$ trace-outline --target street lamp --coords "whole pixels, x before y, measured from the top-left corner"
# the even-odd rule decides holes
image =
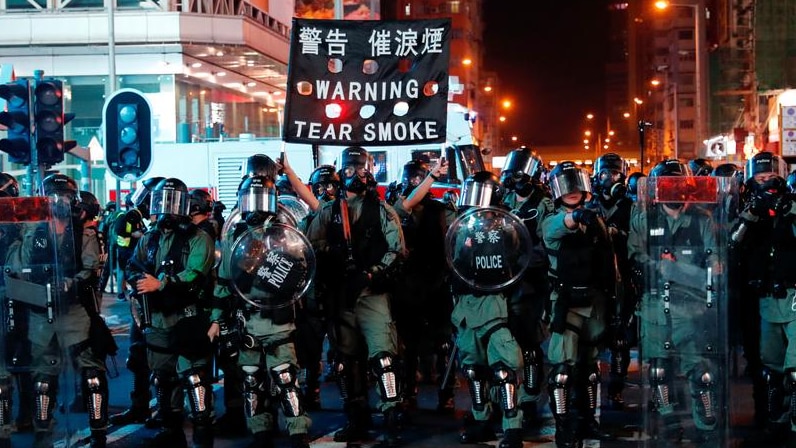
[[[677,3],[661,0],[655,2],[656,8],[663,10],[671,6],[688,7],[693,9],[694,21],[695,63],[695,102],[696,122],[695,127],[696,137],[695,142],[697,146],[703,143],[705,119],[704,97],[706,92],[704,75],[705,57],[703,54],[703,45],[705,38],[703,35],[705,27],[704,25],[705,13],[704,0],[693,0],[687,3]],[[675,104],[675,108],[679,108],[679,104]],[[680,128],[678,123],[675,128]]]

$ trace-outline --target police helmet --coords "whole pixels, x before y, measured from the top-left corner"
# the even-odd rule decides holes
[[[97,198],[93,193],[84,190],[80,190],[79,193],[80,198],[80,202],[79,207],[87,214],[84,218],[87,222],[95,219],[99,215],[100,211],[100,204]]]
[[[426,162],[419,160],[413,160],[406,163],[403,168],[402,178],[401,182],[403,186],[403,196],[408,196],[425,178],[429,172],[429,168]]]
[[[513,190],[521,189],[530,190],[533,182],[539,182],[541,178],[544,168],[542,159],[534,152],[527,148],[523,147],[512,150],[507,156],[500,178],[501,183],[506,189]],[[530,191],[518,192],[523,196],[530,194]]]
[[[464,180],[457,206],[460,208],[467,207],[481,207],[496,206],[500,205],[504,194],[504,189],[497,175],[488,171],[481,171],[471,175]]]
[[[691,174],[689,168],[678,160],[676,159],[667,159],[656,164],[649,173],[649,177],[674,176],[690,176]]]
[[[626,195],[626,191],[627,163],[621,156],[615,153],[606,153],[597,158],[594,164],[593,185],[595,190],[618,199]]]
[[[15,177],[10,174],[4,172],[0,172],[0,197],[19,197],[19,186],[18,182]]]
[[[189,212],[191,216],[199,214],[200,215],[205,215],[211,213],[213,209],[213,200],[211,195],[205,190],[198,189],[190,192],[189,197],[189,201],[190,205]]]
[[[77,218],[82,210],[79,207],[80,199],[78,186],[75,180],[68,176],[58,173],[48,175],[42,180],[43,191],[43,195],[50,198],[53,202],[55,216],[59,218],[66,218],[70,216]]]
[[[372,168],[371,160],[368,151],[363,148],[356,146],[345,148],[341,155],[340,171],[338,173],[342,181],[346,191],[356,194],[360,194],[366,191],[370,187],[375,187],[377,184],[371,172]]]
[[[627,184],[628,196],[635,200],[638,194],[638,186],[641,178],[646,177],[646,175],[641,172],[634,172],[629,175],[627,179]]]
[[[712,172],[710,176],[717,177],[734,177],[738,175],[741,171],[738,166],[733,163],[724,163],[715,167]]]
[[[315,169],[311,174],[309,180],[313,193],[317,199],[331,200],[337,197],[341,186],[340,178],[334,166],[330,165],[322,165]]]
[[[708,160],[701,158],[693,159],[688,162],[689,168],[693,176],[707,176],[711,175],[713,168],[712,164]]]
[[[755,177],[755,175],[765,173],[774,173],[784,180],[788,175],[788,168],[786,163],[783,158],[770,152],[765,151],[755,154],[746,164],[744,177],[747,182]]]
[[[144,206],[148,208],[150,199],[150,194],[164,178],[162,177],[152,177],[142,181],[130,197],[130,204],[136,207],[140,207]]]
[[[117,203],[114,201],[108,201],[105,206],[104,210],[111,213],[116,211],[117,209]]]
[[[591,182],[587,172],[572,161],[565,161],[556,165],[551,171],[549,175],[549,183],[554,201],[557,201],[564,196],[573,193],[579,192],[583,194],[584,201],[587,196],[591,194]]]
[[[150,194],[151,198],[150,213],[153,215],[172,215],[182,217],[189,217],[190,204],[188,188],[184,182],[176,178],[167,178],[160,181],[154,188]]]
[[[796,170],[793,170],[787,177],[786,182],[788,189],[790,193],[796,193]]]
[[[276,177],[275,185],[280,196],[297,196],[297,195],[287,175],[283,174]]]
[[[265,176],[275,180],[278,176],[278,167],[275,161],[268,156],[263,154],[255,154],[247,158],[243,178],[255,176]]]
[[[271,177],[255,175],[245,179],[241,184],[238,190],[238,205],[242,219],[252,226],[262,224],[268,216],[275,216],[278,212],[278,191]]]

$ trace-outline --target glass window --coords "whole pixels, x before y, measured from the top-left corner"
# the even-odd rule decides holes
[[[373,175],[376,181],[380,183],[387,182],[388,177],[387,174],[387,151],[369,151],[369,152],[373,159]]]

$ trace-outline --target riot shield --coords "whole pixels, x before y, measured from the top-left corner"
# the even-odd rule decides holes
[[[644,291],[639,310],[640,330],[640,352],[642,360],[642,420],[646,433],[645,446],[666,446],[689,442],[704,446],[725,446],[728,429],[728,371],[729,347],[727,335],[728,310],[727,259],[727,230],[737,190],[730,178],[669,176],[643,178],[639,187],[638,215],[632,221],[630,254],[643,277]]]
[[[298,199],[288,196],[278,198],[278,210],[276,218],[278,222],[293,227],[297,227],[301,220],[309,214],[309,207]],[[225,223],[222,229],[221,237],[222,241],[227,240],[231,243],[235,241],[240,235],[241,229],[238,225],[242,222],[242,216],[239,209],[235,208],[230,214]]]
[[[49,425],[35,419],[50,420],[53,429],[52,433],[38,435],[45,440],[52,438],[53,443],[69,440],[77,428],[88,426],[85,417],[68,416],[79,379],[75,372],[73,350],[88,339],[88,315],[80,303],[79,286],[73,279],[77,269],[76,242],[67,205],[66,212],[43,197],[0,198],[0,260],[3,274],[0,283],[0,296],[2,300],[2,334],[0,338],[0,389],[8,390],[13,384],[18,390],[12,392],[16,409],[6,411],[4,403],[0,403],[2,418],[9,419],[21,410],[27,411],[33,425]],[[12,434],[12,446],[32,446],[31,435]],[[0,393],[0,402],[6,398]]]
[[[279,221],[296,227],[310,212],[309,206],[305,203],[296,197],[284,195],[278,197],[279,216],[278,217]],[[285,219],[280,218],[285,214]]]
[[[310,243],[302,233],[291,226],[276,222],[268,221],[264,225],[247,230],[236,239],[231,248],[229,259],[224,261],[228,266],[230,281],[234,289],[246,302],[260,309],[274,310],[291,306],[307,291],[314,277],[316,264],[315,255]]]
[[[518,281],[529,264],[532,245],[532,239],[524,223],[515,215],[507,210],[489,207],[471,209],[463,213],[452,223],[447,232],[445,245],[447,261],[456,277],[470,287],[478,291],[491,292],[499,291]]]

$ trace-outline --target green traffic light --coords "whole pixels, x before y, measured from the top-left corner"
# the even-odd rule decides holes
[[[134,122],[137,118],[137,109],[135,105],[131,105],[127,104],[129,105],[124,105],[120,108],[119,113],[119,117],[122,122],[126,124],[130,124]]]
[[[136,142],[137,138],[137,132],[135,128],[131,126],[125,126],[120,133],[120,141],[125,145],[131,145]]]

